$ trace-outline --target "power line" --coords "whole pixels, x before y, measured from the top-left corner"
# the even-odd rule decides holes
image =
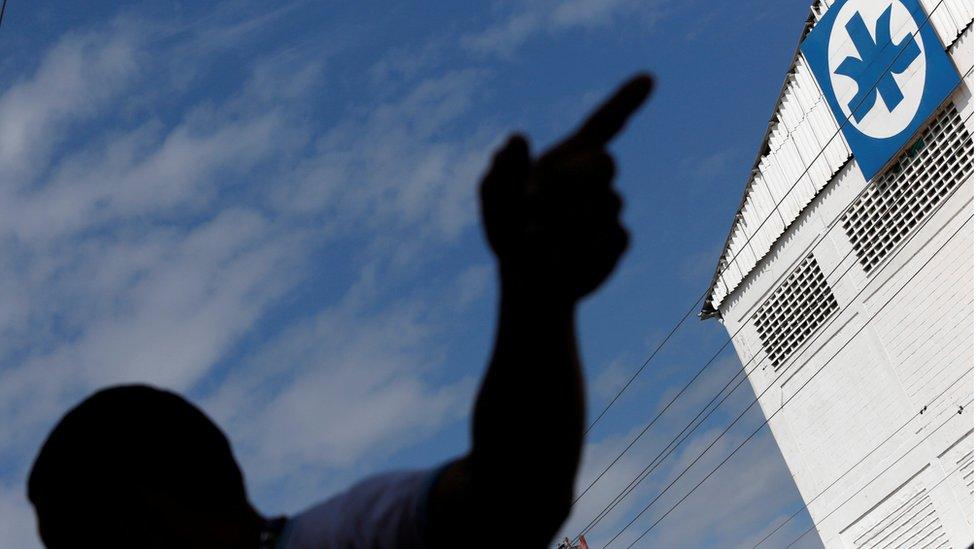
[[[690,386],[712,363],[732,340],[745,326],[748,322],[744,322],[736,332],[731,335],[719,349],[713,357],[696,373],[694,377],[685,384],[682,388],[667,404],[644,428],[624,449],[607,467],[603,469],[599,475],[574,499],[573,504],[579,501],[617,462],[637,441],[637,440],[643,436],[658,419],[662,414],[668,410],[671,406]],[[758,228],[747,240],[738,253],[735,254],[729,262],[733,262],[738,255],[742,251],[765,224],[775,211],[776,212],[778,207],[792,191],[799,182],[809,170],[813,164],[824,152],[845,125],[850,122],[850,115],[848,115],[844,122],[827,141],[803,172],[802,172],[800,176],[791,186],[786,192],[781,200],[775,204],[770,213],[763,221]],[[672,329],[664,341],[662,341],[652,354],[624,386],[591,424],[587,428],[584,433],[584,434],[588,433],[600,418],[602,418],[613,404],[646,366],[653,357],[660,349],[687,318],[690,312],[685,314],[685,315]],[[803,259],[807,254],[808,250],[815,248],[822,241],[826,234],[836,223],[847,209],[851,207],[856,201],[861,196],[871,188],[871,185],[866,185],[865,187],[843,211],[837,216],[824,233],[813,245],[804,250],[804,253],[800,255],[790,268],[786,269],[780,279],[788,275],[788,273],[792,271],[793,265],[803,260]],[[940,0],[938,4],[932,9],[932,12],[926,14],[926,22],[930,19],[932,14],[940,7],[944,0]],[[894,55],[888,66],[890,66],[899,55]],[[590,528],[593,523],[592,521],[583,532],[585,534]],[[955,91],[955,87],[943,100],[947,99]],[[698,298],[693,305],[692,308],[697,304],[699,300],[703,299],[704,296]],[[913,33],[913,37],[917,35],[921,30],[921,26],[917,31]],[[700,414],[710,406],[711,402],[705,406]],[[610,508],[616,505],[616,502],[610,504]],[[774,284],[779,284],[781,280],[777,280]],[[728,382],[725,387],[721,390],[724,391],[728,386]],[[601,514],[608,510],[605,507]],[[972,71],[972,66],[967,74]],[[848,252],[844,259],[851,253]],[[595,519],[598,523],[599,518]],[[902,49],[907,46],[907,42],[905,47],[904,45]],[[692,423],[696,420],[693,418]],[[842,261],[837,264],[839,266]],[[889,45],[884,46],[889,48]],[[736,378],[733,375],[733,380]],[[863,97],[861,101],[865,100]],[[880,82],[880,76],[878,80]],[[624,489],[626,492],[627,488]]]
[[[781,411],[785,409],[786,405],[844,349],[907,285],[939,252],[949,242],[947,241],[927,260],[925,264],[908,279],[849,339],[788,399],[755,430],[720,463],[712,470],[682,498],[643,533],[641,538],[669,514],[709,478],[750,440]],[[604,547],[609,545],[652,506],[673,486],[722,438],[729,432],[732,428],[758,400],[757,398],[744,409],[703,451],[699,453],[693,461],[675,478],[622,529]],[[775,384],[785,371],[771,383],[763,393]],[[952,236],[954,237],[962,228],[961,226]]]
[[[2,24],[4,16],[7,3],[7,0],[3,0],[2,5],[0,5],[0,26],[2,26]]]
[[[961,405],[959,412],[952,413],[944,422],[934,429],[911,448],[886,467],[874,477],[862,486],[822,518],[787,545],[784,549],[791,547],[817,526],[842,507],[900,461],[905,458],[931,436],[951,421],[957,415],[961,414],[962,410],[972,404],[974,400],[970,400],[965,405]],[[953,470],[946,475],[929,489],[931,491],[957,471]],[[907,510],[895,518],[895,521],[905,514]]]
[[[584,436],[590,432],[622,395],[632,384],[654,357],[684,323],[696,307],[699,302],[708,297],[709,291],[707,288],[692,304],[688,311],[671,329],[669,333],[602,410],[595,419],[590,422],[584,431]],[[756,230],[747,239],[740,249],[726,263],[732,263],[749,244],[778,209],[795,188],[840,132],[843,126],[840,125],[817,153],[797,179],[786,191],[781,199],[775,204]],[[668,410],[673,402],[694,382],[707,366],[697,373],[660,412],[659,416]],[[718,352],[725,348],[735,335],[734,333],[722,346]],[[932,14],[945,1],[941,0],[933,9]],[[852,114],[845,119],[844,126],[848,123]],[[583,494],[572,501],[574,505]],[[931,12],[926,16],[926,22],[931,16]],[[889,67],[898,56],[895,55]],[[913,37],[921,30],[914,32]],[[887,43],[884,48],[891,47]],[[881,81],[879,77],[875,84]],[[863,97],[861,103],[867,98]]]
[[[808,379],[772,414],[719,464],[713,469],[680,500],[674,505],[642,534],[641,538],[669,514],[720,468],[782,410],[807,385],[874,319],[924,268],[973,217],[971,214],[967,219],[967,223],[959,227],[947,241],[894,293],[889,298],[849,339]],[[756,401],[754,401],[703,451],[661,492],[623,529],[610,541],[615,540],[624,530],[635,522],[645,512],[698,461],[702,458],[713,445],[719,441]]]
[[[751,548],[756,549],[797,516],[805,509],[808,509],[811,504],[827,492],[842,479],[876,451],[881,448],[889,441],[919,417],[923,416],[928,407],[932,406],[960,381],[964,379],[974,370],[972,366],[959,377],[951,383],[938,395],[925,405],[919,413],[912,416],[905,422],[872,449],[826,487],[812,498],[799,507],[793,514],[782,521],[778,526],[768,533]]]
[[[737,334],[745,327],[745,322],[737,331],[729,338],[725,342],[696,374],[672,399],[630,442],[575,499],[574,503],[580,499],[593,487],[654,424],[664,411],[668,409],[675,399],[683,393],[719,356]],[[699,424],[692,428],[691,433],[714,412],[763,361],[758,362],[754,368],[748,371],[745,370],[760,353],[756,352],[743,366],[743,369],[735,374],[698,413],[665,447],[650,463],[653,463],[679,438],[683,435],[686,429],[693,424],[738,377],[741,372],[746,372],[743,377],[722,401],[705,416]],[[849,205],[840,211],[827,228],[812,245],[805,248],[788,268],[784,272],[784,277],[815,248],[819,245],[848,209],[862,196],[870,190],[872,186],[866,186],[854,198]],[[841,266],[852,251],[851,249],[824,278],[829,278]],[[652,465],[648,465],[637,477],[641,477]],[[609,509],[605,508],[601,513],[612,511],[613,503]],[[587,533],[590,528],[589,523],[582,533]],[[845,274],[852,268],[853,264],[845,270]],[[629,489],[630,485],[625,490]]]
[[[698,306],[698,302],[703,300],[705,296],[703,293],[691,306],[678,323],[674,325],[668,334],[658,345],[650,355],[611,400],[594,420],[588,425],[584,431],[584,436],[599,422],[620,397],[635,380],[660,350],[664,346]],[[582,494],[573,501],[574,504]]]
[[[727,456],[687,493],[672,506],[637,538],[627,548],[631,547],[648,533],[693,493],[732,457],[751,440],[781,411],[821,372],[831,363],[864,328],[868,326],[875,317],[918,275],[973,218],[972,213],[963,224],[907,279],[904,284],[889,297],[883,305],[869,317],[862,326],[855,331],[835,353],[828,358],[820,368],[816,371],[772,414],[767,418]],[[720,439],[730,430],[731,424],[701,453],[650,503],[646,506],[622,529],[603,547],[606,547],[615,540],[644,513],[672,486]],[[756,402],[753,402],[733,423],[739,419]]]
[[[758,363],[751,370],[745,371],[756,357],[760,354],[757,350],[742,367],[745,374],[717,405],[713,408],[689,431],[685,435],[685,431],[701,417],[715,401],[732,383],[739,376],[740,372],[736,372],[726,384],[698,413],[661,451],[614,499],[580,532],[586,534],[601,520],[610,512],[644,480],[672,453],[702,424],[720,407],[752,372],[762,364],[762,360]],[[848,206],[843,209],[813,245],[804,250],[797,261],[801,261],[810,249],[815,249],[818,244],[826,237],[827,233],[836,223],[845,212],[857,199],[872,187],[866,186],[854,199]],[[629,448],[633,446],[636,442],[650,426],[650,424],[634,438],[631,442],[596,479],[597,480],[605,474],[611,465],[616,463]],[[834,268],[827,274],[825,278],[829,279],[851,254],[853,250],[850,250],[839,260]],[[900,196],[893,198],[881,213],[882,216],[907,193],[907,188]],[[794,352],[794,356],[798,356],[803,350],[813,344],[814,340],[804,343],[802,347]],[[753,404],[761,398],[762,396],[779,378],[778,378],[757,397]],[[843,276],[857,263],[850,263],[841,276]],[[897,250],[893,250],[889,255],[888,261],[892,258]],[[906,244],[908,239],[898,245],[898,250]],[[958,189],[957,187],[944,199],[947,200],[948,196],[952,196]],[[970,115],[960,123],[964,125],[972,115]],[[674,447],[671,447],[679,437],[680,439]],[[936,210],[940,209],[946,202],[943,202]],[[657,460],[664,454],[664,458],[660,461]],[[965,145],[965,140],[958,145]],[[593,482],[587,489],[592,488]],[[921,229],[920,225],[917,229]],[[845,308],[850,305],[850,302]]]
[[[728,395],[726,395],[718,405],[706,414],[704,418],[696,425],[691,430],[676,446],[669,451],[668,448],[679,438],[684,434],[685,430],[695,422],[729,386],[738,377],[739,373],[738,371],[715,396],[698,413],[681,432],[679,432],[651,462],[638,476],[614,498],[598,515],[583,529],[581,533],[586,534],[608,513],[624,498],[632,492],[633,488],[651,474],[660,462],[654,464],[662,454],[667,451],[669,455],[695,430],[724,402],[751,373],[753,371],[747,371],[745,377],[739,381]],[[874,187],[870,185],[866,185],[854,198],[850,203],[837,214],[828,226],[820,235],[815,242],[803,250],[789,268],[785,270],[784,274],[781,278],[785,276],[791,271],[793,266],[797,264],[807,256],[810,250],[815,249],[826,237],[829,232],[856,201],[867,192]],[[599,481],[619,460],[646,432],[657,420],[661,416],[660,412],[651,422],[647,424],[644,428],[616,457],[587,487],[574,501],[575,503]],[[707,368],[731,340],[731,337],[696,375],[679,393],[679,395]],[[837,263],[835,267],[825,277],[829,279],[844,262],[853,251],[853,249],[847,252]],[[882,213],[886,213],[901,197],[898,197],[893,200],[891,200]],[[753,360],[760,354],[757,351],[744,365],[742,370],[745,370]],[[745,321],[736,332],[731,336],[733,337],[746,326]],[[853,268],[854,262],[845,269],[844,274]],[[650,467],[653,471],[644,474]],[[955,91],[953,90],[945,97],[947,98]],[[968,118],[960,123],[964,125]],[[761,362],[752,369],[758,368]],[[906,194],[908,190],[907,188],[902,194]],[[669,405],[675,400],[674,397]],[[971,68],[967,75],[973,70]]]

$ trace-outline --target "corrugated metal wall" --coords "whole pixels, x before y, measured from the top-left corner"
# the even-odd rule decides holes
[[[749,190],[733,227],[728,247],[723,258],[721,282],[712,294],[713,303],[719,304],[727,293],[734,289],[768,251],[787,226],[830,180],[832,176],[850,156],[850,151],[811,72],[802,56],[796,62],[786,84],[765,145],[769,151],[762,155],[749,183]]]
[[[930,20],[934,28],[942,41],[944,46],[948,48],[959,35],[970,23],[974,17],[972,0],[940,0],[925,0],[921,0],[921,3],[928,13],[931,13]]]
[[[931,14],[931,23],[947,48],[959,34],[973,19],[973,0],[920,0],[921,4],[927,13]],[[817,22],[836,0],[817,0],[813,5],[811,9]]]
[[[804,58],[798,55],[789,73],[784,91],[770,124],[770,130],[757,165],[747,185],[745,197],[731,229],[727,244],[719,263],[708,301],[715,310],[756,266],[788,226],[812,200],[850,156],[851,152]],[[933,26],[946,46],[950,45],[974,18],[972,0],[921,0],[923,7],[930,13]],[[817,22],[835,0],[817,0],[811,9]]]

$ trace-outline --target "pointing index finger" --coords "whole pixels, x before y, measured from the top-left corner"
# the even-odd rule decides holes
[[[582,147],[601,147],[607,144],[624,126],[629,118],[644,102],[650,94],[653,87],[653,80],[649,74],[640,74],[623,85],[587,119],[576,133],[569,140],[568,145]]]

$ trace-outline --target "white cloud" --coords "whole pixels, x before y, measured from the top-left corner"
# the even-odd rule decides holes
[[[733,165],[734,157],[734,152],[730,150],[723,150],[712,154],[702,158],[689,159],[688,164],[688,168],[692,175],[699,179],[704,180],[708,183],[717,178],[728,175]]]
[[[295,281],[288,266],[296,264],[300,240],[265,233],[269,223],[250,212],[228,211],[186,234],[175,231],[125,243],[87,243],[79,252],[93,255],[74,259],[72,275],[63,283],[52,278],[30,297],[39,310],[67,316],[75,337],[51,337],[34,343],[31,357],[0,372],[0,407],[5,417],[18,418],[0,426],[0,434],[8,444],[3,453],[22,467],[40,441],[40,435],[70,403],[95,387],[122,382],[142,381],[186,391],[202,379],[218,359],[251,327],[269,303]],[[90,285],[74,280],[75,276],[89,276]]]
[[[344,258],[354,280],[338,284],[340,302],[308,303],[308,321],[288,327],[236,368],[231,364],[205,403],[229,426],[265,504],[296,506],[327,495],[339,482],[378,465],[384,456],[419,442],[467,415],[474,380],[459,374],[448,380],[431,373],[446,351],[433,340],[437,315],[411,306],[408,282],[434,259],[429,252],[453,245],[477,219],[473,192],[493,137],[490,127],[470,135],[458,131],[457,122],[468,110],[486,74],[473,70],[453,71],[423,79],[400,97],[355,97],[330,129],[316,128],[301,117],[326,75],[326,62],[276,52],[254,61],[237,92],[225,98],[187,96],[165,120],[150,107],[119,118],[117,99],[157,96],[148,73],[172,71],[167,53],[190,51],[195,32],[166,47],[135,39],[140,33],[121,22],[107,28],[63,37],[28,75],[0,95],[0,173],[16,175],[0,191],[0,361],[0,410],[7,419],[0,427],[5,444],[0,457],[13,471],[1,480],[17,489],[44,434],[67,407],[97,387],[122,382],[149,382],[194,394],[248,336],[283,296],[307,280],[310,260],[337,243],[358,251]],[[444,276],[459,308],[475,301],[490,275],[484,266]],[[2,491],[0,530],[14,532],[3,539],[32,538],[25,501]],[[387,278],[408,290],[393,306],[376,306]],[[192,76],[210,61],[202,52],[182,57],[180,70]],[[319,469],[316,482],[296,483],[296,470]],[[167,92],[184,93],[186,80]],[[280,486],[297,488],[287,498]],[[274,85],[285,74],[289,85]]]
[[[26,489],[19,486],[10,487],[0,484],[0,537],[6,547],[15,547],[19,549],[29,549],[36,548],[40,549],[41,545],[39,538],[36,533],[36,526],[35,519],[26,499]]]
[[[594,379],[589,382],[589,389],[591,395],[592,406],[598,406],[601,411],[629,380],[640,365],[628,357],[620,356],[600,366]]]
[[[99,385],[137,379],[182,389],[189,388],[247,331],[269,303],[294,280],[282,269],[298,261],[296,243],[303,235],[283,232],[250,207],[213,204],[213,197],[232,180],[285,144],[282,120],[273,113],[192,109],[168,132],[151,118],[127,130],[110,96],[137,95],[141,83],[131,66],[133,58],[147,64],[152,58],[145,44],[135,41],[136,27],[115,26],[85,34],[70,34],[55,44],[36,72],[0,95],[0,113],[5,131],[13,109],[35,114],[39,122],[29,133],[12,131],[7,143],[29,143],[31,151],[7,148],[0,170],[19,173],[30,186],[1,188],[0,249],[10,262],[4,264],[0,290],[14,295],[0,313],[0,355],[8,365],[1,371],[0,408],[18,421],[3,424],[5,440],[37,444],[37,432],[78,396]],[[51,157],[41,154],[63,140],[63,150]],[[39,92],[52,86],[58,93]],[[22,469],[26,455],[17,458]]]
[[[630,13],[647,13],[649,1],[645,0],[566,0],[557,5],[552,13],[552,22],[558,28],[589,27],[603,26],[612,23],[615,18]]]
[[[307,115],[332,78],[330,58],[310,60],[287,50],[248,61],[226,97],[192,88],[214,63],[213,53],[253,38],[291,10],[291,6],[245,20],[219,13],[151,45],[138,25],[121,20],[106,28],[67,35],[0,95],[0,387],[1,439],[0,458],[11,472],[0,480],[0,538],[22,548],[35,545],[32,517],[21,494],[25,471],[45,432],[68,406],[102,384],[146,380],[192,394],[221,422],[233,440],[260,505],[270,512],[290,511],[319,498],[467,417],[476,381],[469,371],[445,368],[450,345],[440,339],[447,325],[491,291],[492,267],[483,263],[434,273],[460,240],[471,237],[477,217],[475,186],[500,133],[492,120],[475,125],[468,118],[493,74],[470,66],[444,70],[434,49],[417,58],[394,52],[371,65],[373,81],[406,74],[406,83],[344,99],[326,129]],[[622,17],[653,14],[656,7],[631,1],[566,0],[523,7],[462,43],[479,53],[512,53],[536,33],[605,27]],[[647,437],[582,501],[573,521],[593,513],[644,465],[642,459],[666,441],[662,433]],[[629,438],[619,435],[587,445],[584,480]],[[741,478],[755,484],[737,504],[756,504],[776,463],[759,459]],[[262,324],[278,306],[311,284],[329,287],[329,295],[287,305],[293,317]],[[655,477],[594,534],[603,535],[661,483]],[[167,94],[166,114],[151,106]],[[326,255],[336,264],[314,263]]]
[[[520,4],[496,23],[484,29],[473,32],[461,38],[461,45],[475,53],[485,55],[490,54],[508,57],[534,36],[542,34],[553,34],[576,29],[592,29],[605,27],[617,23],[624,18],[637,19],[649,26],[655,22],[661,9],[658,2],[642,0],[547,0]]]
[[[391,307],[377,315],[364,315],[343,306],[323,311],[314,318],[292,327],[264,346],[258,355],[239,366],[207,406],[229,429],[246,467],[257,481],[254,488],[260,494],[271,494],[282,505],[292,507],[313,502],[308,499],[322,493],[282,493],[277,489],[296,471],[309,471],[304,475],[307,486],[313,490],[355,470],[362,474],[397,449],[426,437],[446,423],[467,417],[474,379],[436,385],[427,380],[443,354],[432,341],[434,328],[420,319],[423,311],[415,305],[405,304]]]
[[[719,545],[749,547],[759,539],[755,536],[756,524],[768,524],[796,494],[778,449],[767,431],[763,431],[739,451],[734,458],[700,487],[644,538],[641,546],[696,547]],[[690,490],[762,422],[762,414],[754,407],[695,464],[691,464],[719,434],[728,422],[754,400],[754,394],[744,382],[706,425],[699,428],[673,452],[586,536],[592,545],[602,546],[659,494],[687,467],[692,466],[646,513],[623,533],[615,543],[625,547]],[[656,458],[740,368],[733,356],[721,357],[666,413],[578,502],[559,537],[574,537]],[[641,425],[621,435],[610,435],[587,444],[577,487],[579,493],[640,433]],[[647,413],[649,421],[674,395],[674,390],[664,392]],[[807,517],[801,515],[788,530],[793,535]],[[709,517],[706,525],[701,517]]]
[[[782,459],[767,432],[744,447],[724,469],[725,474],[717,473],[678,506],[641,541],[641,546],[688,547],[713,546],[719,539],[722,547],[750,547],[755,541],[755,524],[764,524],[780,514],[793,488],[784,472]],[[640,485],[586,536],[592,545],[602,546],[657,496],[720,432],[713,429],[695,436],[647,480]],[[628,483],[667,442],[662,436],[637,445],[634,453],[623,459],[619,468],[612,469],[603,488],[593,490],[577,506],[562,535],[573,537]],[[709,453],[672,487],[638,520],[623,533],[615,543],[625,547],[668,510],[724,458],[752,430],[736,429],[720,441]],[[613,444],[600,443],[589,449],[587,455],[598,454],[623,441],[608,438]]]
[[[82,152],[64,159],[44,187],[22,199],[8,202],[6,221],[9,230],[25,241],[48,240],[91,228],[122,222],[138,216],[172,214],[176,207],[182,216],[193,210],[207,210],[223,182],[243,175],[260,161],[278,150],[285,128],[284,121],[273,115],[258,115],[243,121],[221,121],[196,124],[185,122],[162,137],[153,136],[151,129],[144,126],[122,135],[94,153]]]
[[[447,295],[449,302],[454,306],[463,310],[480,298],[491,293],[495,274],[495,269],[493,265],[485,264],[478,264],[467,268],[458,275],[455,286]]]
[[[516,13],[496,25],[469,35],[462,38],[461,44],[477,53],[486,54],[490,53],[509,56],[533,35],[539,31],[545,20],[541,14],[530,11]]]
[[[115,28],[110,31],[68,34],[49,50],[33,74],[8,88],[0,99],[0,177],[6,187],[28,184],[34,166],[44,165],[52,149],[64,140],[68,124],[88,119],[118,96],[124,86],[134,78],[139,68],[134,35],[123,28]]]
[[[406,96],[372,105],[341,120],[316,141],[316,154],[297,169],[297,177],[285,181],[274,190],[275,202],[285,213],[327,211],[334,215],[333,221],[346,227],[373,229],[390,224],[400,228],[415,227],[449,239],[456,238],[460,230],[474,221],[474,184],[488,154],[484,147],[492,142],[486,131],[459,139],[451,127],[467,109],[485,75],[476,70],[460,70],[422,80]]]

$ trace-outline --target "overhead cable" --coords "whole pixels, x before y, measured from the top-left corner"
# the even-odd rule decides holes
[[[750,371],[747,367],[761,354],[758,350],[745,363],[742,370],[737,372],[729,380],[712,398],[684,428],[676,435],[672,439],[650,463],[619,493],[615,497],[580,533],[587,534],[599,521],[616,507],[625,497],[631,493],[636,486],[653,473],[656,468],[669,456],[674,452],[681,443],[685,440],[717,410],[721,406],[752,372],[756,370],[762,363],[761,359]],[[865,193],[873,186],[866,186],[854,199],[853,201],[838,214],[827,228],[810,247],[805,248],[794,263],[794,265],[798,264],[813,249],[826,237],[832,227],[840,220],[842,215]],[[657,418],[657,415],[624,449],[587,487],[583,493],[585,493],[624,455],[650,427]],[[745,374],[716,406],[711,407],[715,401],[739,376],[744,370]],[[824,278],[829,279],[844,262],[853,251],[853,249],[847,252],[837,263],[833,269]],[[888,210],[894,206],[909,190],[905,189],[902,194],[889,201],[887,205],[880,215],[886,214]],[[816,339],[810,339],[801,346],[801,348],[794,351],[792,355],[797,356],[804,350],[814,343]],[[889,257],[893,258],[898,249],[901,249],[911,239],[907,239],[899,243],[897,248],[889,253]],[[939,210],[946,202],[945,201],[957,191],[958,187],[952,190],[948,196],[944,197],[943,201],[932,214]],[[851,262],[840,276],[843,277],[857,262]],[[971,113],[966,119],[959,123],[963,125],[972,117]],[[756,398],[754,402],[759,400],[769,387]],[[956,149],[967,143],[964,141],[956,145]],[[913,234],[924,225],[924,223],[918,226]],[[746,325],[745,321],[739,331]],[[709,363],[717,357],[714,355]],[[792,267],[785,272],[789,273],[792,269]],[[813,336],[815,337],[819,336],[819,332]],[[703,413],[705,416],[701,417]],[[687,430],[691,427],[690,431]],[[678,440],[677,444],[674,443]]]
[[[701,375],[713,362],[728,345],[739,332],[749,323],[746,321],[729,337],[712,357],[671,399],[624,449],[600,472],[574,500],[573,504],[577,503],[620,459],[657,421],[674,403]],[[654,356],[688,317],[690,312],[703,297],[699,297],[682,319],[673,328],[666,338],[662,341],[651,355],[630,379],[621,389],[599,415],[587,428],[584,434],[589,432],[599,419],[603,417],[620,396],[632,383]],[[815,161],[822,155],[833,140],[840,132],[844,125],[850,122],[850,114],[827,141],[800,176],[786,192],[781,200],[775,205],[770,213],[762,222],[756,232],[750,235],[743,247],[733,257],[729,262],[734,261],[737,256],[748,244],[777,209],[782,202],[792,191],[792,190],[806,174]],[[797,258],[790,267],[786,269],[782,275],[775,281],[774,285],[779,284],[781,280],[789,274],[793,269],[793,267],[803,260],[809,252],[809,250],[813,249],[825,238],[827,233],[837,222],[848,209],[865,193],[873,186],[869,184],[850,202],[832,222],[828,228],[820,236],[815,243],[805,249]],[[933,11],[926,14],[926,22],[930,19],[932,14],[940,7],[944,0],[940,0],[932,10]],[[889,63],[888,67],[899,57],[896,54]],[[913,33],[913,37],[922,31],[920,26],[919,29]],[[907,47],[908,42],[904,40],[902,48]],[[954,89],[947,94],[946,99],[956,90]],[[701,413],[710,406],[711,402],[700,412]],[[753,315],[758,314],[758,308],[756,308]],[[967,76],[972,70],[972,66],[966,74]],[[616,504],[612,503],[609,505],[613,506]],[[866,98],[861,99],[863,102]],[[964,76],[960,81],[966,77]]]
[[[886,437],[821,491],[802,505],[791,515],[784,520],[755,544],[751,548],[756,549],[797,516],[804,510],[808,508],[816,501],[859,465],[897,435],[909,425],[919,418],[924,416],[930,406],[932,406],[960,381],[967,378],[973,371],[972,366],[946,387],[941,393],[929,401],[918,413],[914,414],[905,422]],[[926,438],[938,430],[937,429],[925,437]]]
[[[867,320],[863,325],[859,328],[805,381],[796,390],[780,407],[767,418],[727,456],[687,493],[673,505],[648,528],[628,547],[632,547],[636,542],[649,532],[693,493],[732,457],[751,440],[780,412],[821,372],[851,343],[872,321],[924,269],[973,218],[972,213],[963,225],[956,229],[946,242],[941,245],[886,301]],[[703,456],[712,446],[730,430],[731,424],[701,453],[661,492],[603,547],[606,547],[615,540],[631,525],[641,516]],[[740,414],[733,423],[744,415]]]
[[[794,545],[808,533],[851,500],[903,459],[904,459],[927,439],[957,416],[961,414],[964,409],[972,404],[974,400],[970,399],[966,404],[960,406],[960,410],[949,415],[947,419],[935,429],[934,429],[898,458],[886,467],[837,506],[786,546],[784,549],[788,549]],[[928,490],[931,491],[953,475],[957,471],[953,470],[948,473]],[[896,521],[906,514],[910,507],[893,520]]]
[[[587,426],[584,431],[584,435],[588,434],[605,415],[644,370],[654,357],[691,315],[697,304],[708,296],[709,291],[707,288],[691,305],[686,313],[671,329],[666,337],[659,343],[655,349],[602,410]],[[762,221],[756,231],[749,235],[742,247],[726,263],[732,263],[766,224],[773,214],[778,212],[780,206],[809,171],[813,164],[825,151],[841,131],[842,126],[839,126],[818,152],[793,184],[785,192],[782,198],[774,204],[770,212]],[[663,414],[675,401],[698,377],[704,371],[703,367],[679,392],[661,411],[658,415]],[[732,340],[733,334],[717,352],[721,352]],[[933,9],[932,13],[945,1],[941,0]],[[845,124],[849,123],[851,114],[847,116]],[[926,16],[926,22],[931,16],[931,12]],[[886,49],[891,45],[885,45]],[[579,500],[578,496],[574,503]]]

